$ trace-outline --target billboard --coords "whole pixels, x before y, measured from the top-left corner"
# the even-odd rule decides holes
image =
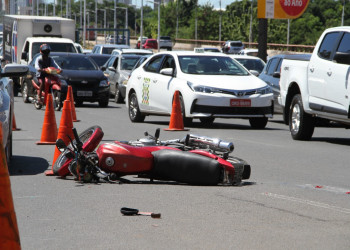
[[[293,19],[297,18],[303,14],[309,2],[309,0],[258,0],[258,18],[277,19]]]

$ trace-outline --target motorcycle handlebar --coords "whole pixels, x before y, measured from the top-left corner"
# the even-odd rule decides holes
[[[77,132],[76,128],[71,129],[73,130],[73,134],[77,143],[77,147],[79,151],[83,148],[82,147],[83,143],[81,142]]]

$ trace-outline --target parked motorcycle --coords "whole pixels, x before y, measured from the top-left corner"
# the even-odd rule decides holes
[[[53,167],[54,174],[64,177],[71,173],[77,180],[84,182],[100,181],[102,179],[109,182],[122,181],[121,177],[129,175],[135,175],[153,180],[162,180],[173,181],[195,185],[239,185],[242,180],[250,178],[251,169],[249,164],[244,160],[228,155],[233,152],[234,147],[232,142],[228,142],[213,138],[188,134],[182,139],[178,139],[163,141],[159,140],[160,129],[157,130],[154,136],[150,135],[145,131],[146,137],[135,141],[116,141],[101,144],[95,151],[101,140],[104,134],[102,130],[99,126],[93,126],[83,132],[78,136],[76,129],[73,127],[74,140],[70,137],[71,143],[67,146],[62,139],[57,139],[56,144],[57,148],[62,152],[56,161]]]
[[[61,94],[61,82],[59,76],[58,78],[58,74],[62,71],[53,67],[49,67],[43,70],[47,73],[47,74],[46,78],[45,76],[44,90],[42,91],[41,100],[39,100],[39,95],[40,87],[39,83],[35,79],[31,79],[32,89],[33,92],[31,97],[28,98],[34,105],[36,109],[41,109],[46,104],[46,100],[47,96],[46,97],[45,93],[51,93],[53,98],[53,102],[54,108],[56,111],[60,111],[62,107]]]

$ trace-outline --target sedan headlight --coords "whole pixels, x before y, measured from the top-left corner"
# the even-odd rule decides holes
[[[200,85],[196,85],[190,82],[187,82],[187,84],[190,88],[191,90],[195,92],[210,93],[218,93],[222,92],[221,90],[217,88],[211,87]]]
[[[256,90],[257,95],[258,94],[263,94],[261,95],[273,93],[271,87],[269,86],[265,86],[267,87],[260,88]]]
[[[67,84],[66,80],[62,79],[61,80],[60,78],[61,86],[66,86],[69,84]]]
[[[108,84],[107,80],[103,80],[101,81],[100,82],[99,87],[107,87],[108,85]]]

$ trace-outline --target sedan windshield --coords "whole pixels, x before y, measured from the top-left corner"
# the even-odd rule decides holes
[[[216,56],[178,56],[181,69],[183,73],[191,74],[206,75],[250,75],[250,73],[246,70],[238,63],[228,57]]]
[[[98,70],[98,69],[95,63],[94,63],[86,56],[79,57],[71,56],[60,56],[55,55],[51,56],[62,69],[73,70]]]

